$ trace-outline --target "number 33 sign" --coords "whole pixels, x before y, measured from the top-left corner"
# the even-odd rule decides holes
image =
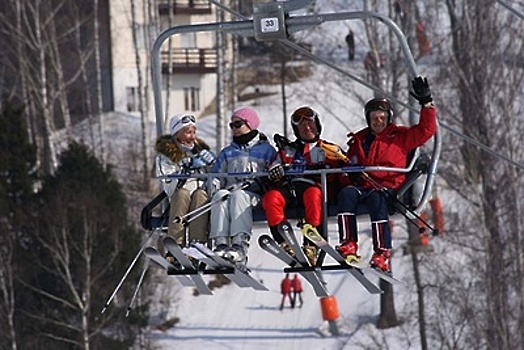
[[[261,31],[262,33],[277,32],[279,29],[279,19],[276,17],[272,17],[270,18],[264,18],[260,19]]]

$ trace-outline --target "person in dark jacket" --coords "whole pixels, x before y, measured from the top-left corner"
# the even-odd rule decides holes
[[[348,59],[349,61],[353,61],[355,56],[355,48],[354,35],[351,28],[345,38],[346,43],[348,48]]]

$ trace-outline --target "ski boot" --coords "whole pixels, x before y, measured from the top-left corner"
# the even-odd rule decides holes
[[[233,244],[231,248],[229,248],[225,257],[227,259],[233,263],[238,267],[241,268],[246,266],[247,260],[247,250],[244,246],[236,244]]]
[[[227,252],[225,257],[233,263],[240,268],[245,268],[247,261],[247,257],[249,245],[250,235],[246,233],[240,233],[232,237],[232,246]]]
[[[361,258],[358,254],[358,243],[354,241],[347,241],[343,242],[334,248],[343,256],[348,264],[355,263],[359,263]]]
[[[166,252],[166,253],[164,256],[164,258],[178,270],[184,269],[183,268],[179,261],[175,259],[175,258],[170,252]]]
[[[386,249],[376,249],[372,257],[370,262],[370,266],[375,269],[383,272],[387,274],[391,274],[390,267],[390,251]]]
[[[214,248],[213,252],[219,256],[225,258],[229,249],[229,246],[226,244],[219,244]]]
[[[294,258],[296,258],[295,252],[293,250],[286,242],[282,242],[278,244],[284,251]]]
[[[213,251],[214,253],[223,258],[225,258],[226,255],[229,248],[229,238],[227,237],[219,236],[214,239],[214,245],[215,247]]]
[[[303,251],[308,261],[311,266],[315,266],[316,265],[317,257],[317,247],[312,245],[304,245],[302,248]]]

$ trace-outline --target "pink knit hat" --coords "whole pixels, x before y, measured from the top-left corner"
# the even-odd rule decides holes
[[[259,117],[257,113],[254,109],[247,107],[243,107],[238,109],[233,113],[233,114],[231,118],[236,117],[244,121],[251,130],[253,130],[257,129],[260,123],[260,121]]]

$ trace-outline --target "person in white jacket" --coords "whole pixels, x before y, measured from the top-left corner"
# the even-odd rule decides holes
[[[169,128],[170,134],[161,136],[156,140],[155,149],[158,154],[156,158],[156,175],[159,177],[168,176],[161,179],[162,187],[170,200],[170,206],[168,234],[174,237],[179,245],[184,246],[193,241],[206,243],[208,238],[209,213],[204,214],[190,221],[188,227],[188,240],[182,223],[175,223],[173,219],[184,215],[205,204],[208,200],[207,192],[202,187],[205,182],[195,178],[180,178],[174,177],[170,178],[168,175],[206,173],[215,161],[215,155],[210,151],[210,147],[201,139],[196,136],[197,130],[195,116],[187,114],[179,114],[172,117],[169,122]]]

